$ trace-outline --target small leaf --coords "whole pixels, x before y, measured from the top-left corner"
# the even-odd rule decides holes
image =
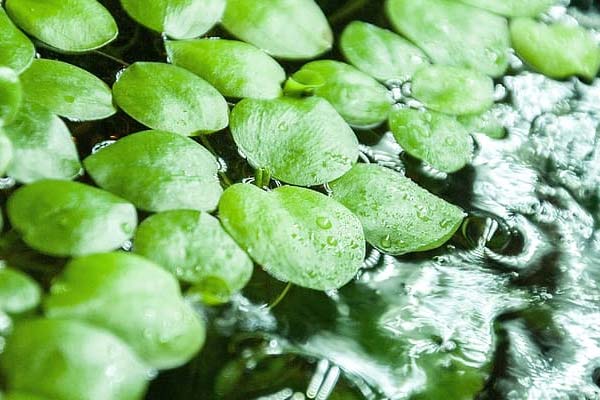
[[[339,177],[349,170],[358,158],[358,142],[352,130],[327,101],[316,97],[302,99],[284,98],[269,100],[245,99],[238,103],[232,111],[230,128],[234,139],[239,148],[245,155],[252,166],[257,169],[262,168],[269,170],[273,177],[292,184],[306,186],[323,184]]]
[[[0,366],[7,388],[14,391],[33,392],[48,399],[59,400],[88,399],[101,400],[137,400],[142,398],[146,390],[148,369],[122,341],[108,332],[80,322],[43,319],[34,319],[19,323],[7,341],[4,351],[0,357]]]
[[[386,7],[388,15],[395,29],[421,48],[435,63],[459,67],[470,68],[494,77],[501,76],[507,68],[510,47],[508,25],[505,18],[474,7],[450,0],[387,0]]]
[[[20,314],[34,309],[40,303],[41,290],[38,284],[27,275],[17,270],[6,268],[0,268],[0,310],[12,314]]]
[[[4,66],[13,69],[19,74],[28,67],[34,58],[35,54],[35,48],[31,42],[11,21],[2,7],[0,7],[0,66]]]
[[[24,242],[34,249],[46,254],[58,256],[66,256],[81,255],[112,250],[120,247],[124,242],[132,237],[137,223],[137,215],[133,205],[105,191],[80,183],[55,180],[43,180],[20,188],[8,199],[7,212],[13,228],[21,234]]]
[[[56,114],[76,121],[95,120],[106,118],[113,115],[116,111],[112,104],[112,94],[109,87],[94,75],[78,67],[60,61],[41,59],[35,59],[32,64],[20,77],[22,84],[25,98],[28,102],[39,104]]]
[[[473,114],[478,114],[490,109],[494,102],[494,84],[491,78],[474,70],[452,67],[435,65],[424,68],[415,73],[412,82],[412,96],[420,101],[428,108],[443,113],[456,115]]]
[[[167,41],[165,45],[169,59],[173,64],[185,68],[201,77],[211,84],[224,96],[236,98],[257,98],[266,99],[279,97],[281,93],[281,85],[285,79],[285,71],[275,60],[259,49],[249,44],[239,41],[219,39],[201,39],[185,41]]]
[[[0,67],[0,127],[1,127],[10,123],[14,120],[21,106],[22,98],[22,85],[16,72],[9,68],[5,67]]]
[[[62,179],[72,179],[78,176],[81,171],[78,153],[68,128],[60,118],[40,106],[34,104],[24,103],[15,121],[3,129],[12,143],[14,154],[13,159],[7,170],[7,174],[22,183],[28,183],[47,178]]]
[[[252,0],[228,0],[222,23],[227,30],[237,37],[262,49],[274,57],[288,59],[306,59],[313,58],[323,53],[331,48],[333,41],[333,34],[326,18],[319,6],[312,0],[263,0],[259,2]]]
[[[253,185],[243,184],[235,184],[224,192],[219,205],[219,213],[224,227],[248,254],[270,274],[278,279],[311,289],[324,290],[339,288],[347,283],[355,276],[362,264],[365,253],[364,235],[358,218],[335,200],[313,190],[289,186],[282,186],[270,192],[266,192]]]
[[[3,176],[7,170],[13,158],[13,149],[12,144],[4,132],[0,129],[0,176]]]
[[[535,16],[545,11],[558,1],[556,0],[476,0],[459,0],[463,3],[488,10],[499,14],[511,17],[528,16]]]
[[[107,9],[95,0],[6,0],[5,7],[8,14],[15,23],[26,32],[49,45],[67,52],[84,52],[100,48],[117,38],[118,29],[115,21]]]
[[[226,101],[217,90],[204,80],[191,72],[179,67],[167,64],[150,62],[137,62],[124,70],[113,87],[113,94],[117,105],[132,117],[141,123],[153,129],[169,131],[189,136],[214,132],[225,128],[228,124],[228,107]]]
[[[208,214],[190,210],[180,210],[155,214],[144,221],[137,230],[134,241],[134,251],[164,267],[182,281],[195,284],[197,288],[204,288],[202,295],[212,298],[222,297],[227,298],[241,290],[247,283],[252,275],[253,265],[250,259],[246,254],[223,229],[217,219]],[[227,296],[221,296],[224,290]],[[211,289],[218,289],[215,294]]]
[[[365,73],[383,82],[394,81],[402,82],[410,79],[417,70],[429,64],[428,57],[417,47],[402,37],[390,31],[365,22],[354,21],[345,28],[340,39],[340,47],[346,59],[353,65]]]
[[[397,141],[407,153],[426,162],[438,170],[449,173],[457,171],[462,168],[472,160],[473,142],[471,137],[464,127],[453,117],[432,111],[402,108],[393,111],[390,117],[390,127]]]
[[[591,80],[596,76],[600,67],[600,49],[590,32],[579,26],[572,26],[561,24],[548,25],[537,22],[532,19],[520,18],[512,21],[510,28],[513,45],[517,53],[525,62],[538,71],[552,78],[561,79],[574,75],[578,75]]]
[[[330,184],[334,198],[358,216],[362,223],[367,241],[373,246],[386,253],[396,255],[433,249],[442,245],[457,231],[463,219],[463,213],[460,209],[429,193],[407,178],[394,171],[377,165],[356,164],[346,175]]]
[[[127,13],[137,22],[152,30],[163,33],[175,39],[187,39],[201,36],[213,27],[222,17],[227,0],[121,0],[121,4]]]
[[[211,211],[215,209],[222,191],[217,175],[218,163],[212,154],[202,146],[190,139],[173,133],[157,131],[144,131],[125,137],[108,147],[84,159],[85,168],[96,183],[101,187],[130,201],[143,210],[156,212],[177,209],[192,209],[202,211]]]
[[[342,117],[351,125],[361,127],[369,127],[378,125],[387,119],[392,103],[391,96],[386,88],[370,76],[351,66],[341,62],[329,60],[320,60],[305,64],[297,74],[304,74],[311,73],[322,77],[324,84],[313,89],[315,95],[322,97],[329,101]],[[299,75],[294,74],[293,79],[300,81]]]
[[[50,318],[65,319],[78,319],[108,330],[120,338],[136,351],[139,357],[153,368],[172,368],[182,365],[198,352],[204,341],[205,332],[204,325],[189,306],[183,301],[177,282],[170,274],[158,266],[138,256],[121,252],[100,254],[74,259],[66,267],[61,277],[52,285],[50,293],[45,302],[46,315]]]

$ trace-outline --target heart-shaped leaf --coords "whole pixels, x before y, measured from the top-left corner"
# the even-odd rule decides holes
[[[17,314],[29,311],[35,308],[39,303],[41,294],[41,290],[38,284],[27,275],[17,270],[6,268],[0,268],[0,310],[10,314]]]
[[[8,199],[7,210],[8,216],[14,229],[22,235],[23,241],[33,248],[44,253],[57,256],[67,256],[88,254],[112,250],[118,248],[127,240],[131,238],[137,224],[137,215],[133,205],[105,191],[80,183],[55,180],[43,180],[20,188]]]
[[[4,175],[8,168],[13,158],[13,149],[12,144],[8,138],[1,129],[0,132],[0,175]]]
[[[34,58],[35,54],[35,48],[31,42],[11,21],[2,7],[0,7],[0,66],[4,66],[12,69],[19,73],[26,69],[30,64]]]
[[[364,235],[358,218],[347,209],[332,199],[318,192],[298,187],[283,186],[270,192],[266,192],[253,185],[237,184],[230,187],[224,192],[219,205],[219,214],[224,227],[249,255],[270,274],[281,280],[290,282],[300,286],[320,290],[339,288],[347,283],[354,277],[361,266],[365,253]]]
[[[334,198],[357,215],[361,221],[364,228],[366,238],[369,243],[383,252],[395,255],[428,250],[438,247],[447,241],[458,229],[463,219],[463,212],[458,208],[433,195],[420,187],[409,179],[394,171],[377,165],[357,164],[344,176],[330,184]]]
[[[153,129],[169,131],[189,136],[214,132],[225,128],[228,123],[228,107],[226,101],[218,91],[204,80],[191,72],[176,66],[162,63],[148,62],[137,62],[132,65],[122,72],[113,87],[113,94],[117,105],[132,117],[141,123]]]
[[[217,175],[218,163],[212,154],[202,146],[190,139],[174,133],[155,131],[144,131],[125,137],[108,147],[90,156],[84,160],[85,169],[99,186],[132,202],[140,209],[157,212],[175,209],[191,209],[203,211],[211,211],[215,209],[222,191]]]
[[[16,72],[9,68],[5,67],[0,67],[0,127],[1,127],[10,123],[14,120],[21,106],[22,98],[22,85]]]
[[[267,99],[279,97],[281,93],[281,85],[285,79],[285,71],[277,62],[261,50],[249,44],[238,41],[211,38],[185,41],[167,41],[165,45],[170,61],[174,64],[187,69],[204,79],[215,87],[224,96],[236,98],[254,98]]]
[[[275,57],[289,59],[306,59],[315,57],[331,48],[333,41],[333,34],[326,18],[319,6],[312,0],[263,0],[259,2],[252,0],[228,0],[222,23],[225,28],[235,36],[260,48]]]
[[[556,0],[487,0],[460,0],[461,2],[497,13],[503,15],[512,17],[525,16],[535,16],[543,12],[558,1]]]
[[[5,7],[8,14],[15,23],[26,32],[49,45],[67,52],[85,52],[99,48],[109,43],[117,37],[118,29],[115,21],[107,9],[95,0],[6,0]]]
[[[238,103],[232,111],[230,128],[236,143],[254,168],[265,168],[276,178],[295,185],[309,186],[323,184],[339,177],[349,170],[358,158],[358,142],[352,130],[327,101],[317,97],[303,99],[283,98],[268,100],[245,99]]]
[[[77,121],[102,119],[113,115],[116,111],[112,103],[112,94],[109,87],[94,75],[78,67],[60,61],[41,59],[35,59],[32,64],[20,77],[22,83],[25,99],[30,102],[38,104],[59,115]]]

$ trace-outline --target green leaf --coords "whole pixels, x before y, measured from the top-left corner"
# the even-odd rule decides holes
[[[192,209],[202,211],[211,211],[215,209],[222,191],[217,175],[218,163],[212,154],[202,146],[190,139],[173,133],[157,131],[144,131],[125,137],[108,147],[84,159],[85,168],[96,183],[101,187],[130,201],[143,210],[156,212],[177,209]]]
[[[453,66],[470,68],[494,77],[501,76],[507,68],[510,47],[508,25],[506,19],[483,10],[451,0],[387,0],[386,7],[388,15],[395,29],[417,45],[436,63]]]
[[[12,314],[20,314],[34,309],[40,303],[41,290],[38,284],[27,275],[17,270],[2,267],[0,270],[0,310]]]
[[[442,245],[457,231],[464,217],[462,210],[429,193],[407,178],[392,170],[377,165],[357,164],[344,176],[330,184],[334,198],[358,216],[362,223],[367,241],[373,246],[386,253],[396,255],[433,249]]]
[[[211,133],[225,128],[228,124],[228,107],[226,101],[218,91],[204,80],[191,72],[176,66],[162,63],[148,62],[136,62],[121,73],[113,88],[113,95],[118,106],[139,122],[153,129],[169,131],[189,136],[194,136],[204,133]]]
[[[113,115],[116,111],[112,103],[112,94],[109,87],[94,75],[78,67],[60,61],[41,59],[35,59],[32,64],[20,77],[23,88],[25,99],[29,102],[38,104],[59,115],[75,121],[94,120],[102,119]]]
[[[488,10],[499,14],[511,17],[526,16],[535,16],[545,11],[558,1],[554,0],[475,0],[459,0],[463,3]]]
[[[318,192],[298,187],[283,186],[270,192],[266,192],[253,185],[237,184],[230,187],[224,192],[219,205],[219,214],[224,227],[249,255],[269,273],[278,279],[311,289],[324,290],[338,288],[346,284],[355,276],[362,264],[365,253],[364,235],[358,218],[347,209],[332,199]]]
[[[0,399],[3,400],[49,400],[49,399],[36,396],[23,392],[11,392],[4,395],[4,397],[3,398],[0,394]]]
[[[436,65],[424,68],[415,73],[412,82],[412,96],[423,103],[428,108],[443,113],[456,115],[473,114],[478,114],[490,109],[494,102],[494,84],[491,78],[474,70]]]
[[[49,45],[67,52],[85,52],[99,48],[114,40],[117,36],[118,32],[117,24],[107,9],[95,0],[6,0],[5,5],[6,11],[13,21],[26,32]]]
[[[378,125],[387,119],[392,103],[392,99],[388,89],[368,75],[353,67],[341,62],[330,60],[319,60],[307,64],[302,67],[298,74],[313,74],[322,77],[324,84],[316,87],[311,91],[316,95],[326,99],[350,125],[361,127],[370,127]],[[296,74],[292,77],[296,82],[300,82],[301,78]]]
[[[0,67],[0,127],[9,124],[15,119],[21,105],[22,99],[22,85],[16,72],[9,68],[5,67]]]
[[[106,251],[118,248],[127,240],[132,237],[137,221],[136,209],[129,203],[105,191],[80,183],[55,180],[43,180],[20,188],[8,199],[7,210],[8,216],[14,229],[22,235],[23,241],[33,248],[43,253],[58,256],[74,256]]]
[[[31,42],[11,21],[2,7],[0,7],[0,66],[5,66],[14,70],[19,74],[28,67],[34,58],[35,54],[35,48]]]
[[[163,33],[175,39],[187,39],[201,36],[213,27],[222,17],[227,0],[121,0],[121,4],[127,13],[137,22],[152,30]]]
[[[561,24],[546,25],[527,18],[520,18],[512,21],[510,28],[513,45],[518,55],[528,64],[536,70],[552,78],[562,79],[574,75],[578,75],[591,80],[596,76],[600,67],[600,49],[591,34],[581,26],[572,26]]]
[[[395,138],[405,151],[411,155],[426,162],[438,170],[449,173],[457,171],[462,168],[472,160],[473,142],[471,137],[464,127],[453,117],[432,111],[401,108],[391,112],[389,124]]]
[[[238,41],[211,38],[185,41],[167,41],[165,45],[170,62],[178,66],[185,68],[201,77],[214,86],[219,92],[228,97],[241,98],[245,97],[266,99],[279,97],[281,93],[281,85],[285,79],[285,71],[277,62],[261,50],[249,44]]]
[[[466,128],[469,133],[482,133],[494,139],[503,139],[506,135],[506,129],[498,114],[500,111],[498,105],[481,114],[463,115],[457,118],[460,123]]]
[[[38,319],[20,322],[7,341],[4,352],[0,357],[0,365],[8,390],[32,392],[52,400],[70,400],[83,399],[106,400],[140,400],[146,391],[148,369],[122,341],[108,332],[77,321]]]
[[[53,285],[45,302],[46,315],[51,318],[64,319],[79,319],[107,330],[119,337],[137,352],[138,356],[153,368],[173,368],[181,365],[188,361],[198,352],[204,342],[205,330],[203,323],[183,300],[176,280],[167,272],[153,263],[133,254],[121,253],[105,253],[75,259],[68,264],[63,274]]]
[[[392,81],[408,81],[416,71],[429,64],[428,57],[417,47],[402,37],[390,31],[365,22],[354,21],[345,28],[340,39],[340,47],[346,59],[353,65],[362,71],[383,82]]]
[[[73,179],[81,173],[81,167],[77,150],[67,127],[61,119],[44,108],[35,104],[23,103],[21,110],[12,124],[3,129],[12,143],[14,154],[13,159],[7,170],[7,174],[22,183],[28,183],[47,178],[64,179]]]
[[[245,99],[238,103],[232,111],[230,128],[235,142],[254,168],[263,168],[269,170],[273,177],[291,184],[306,186],[323,184],[339,177],[349,170],[358,158],[358,142],[352,130],[326,100],[316,97],[302,99],[284,98],[269,100]]]
[[[274,57],[288,59],[306,59],[313,58],[329,50],[333,43],[333,34],[326,18],[319,6],[312,0],[263,0],[259,2],[251,0],[228,0],[222,23],[227,30],[240,39],[264,50]]]
[[[13,158],[13,148],[12,144],[4,132],[0,129],[0,176],[4,175],[8,168]]]
[[[182,281],[195,284],[203,296],[212,299],[223,297],[226,301],[232,295],[238,292],[248,283],[253,271],[253,264],[246,254],[223,229],[217,219],[206,213],[189,210],[180,210],[155,214],[144,221],[137,230],[134,241],[134,251],[164,267]]]

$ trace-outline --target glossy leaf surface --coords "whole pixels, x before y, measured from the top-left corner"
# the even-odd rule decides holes
[[[16,72],[9,68],[5,67],[0,67],[0,127],[11,123],[15,118],[21,106],[22,98],[22,85]]]
[[[511,17],[528,16],[535,16],[545,11],[558,1],[556,0],[478,0],[458,0],[464,3],[491,11],[503,15]]]
[[[17,270],[8,268],[0,268],[0,310],[12,314],[17,314],[29,311],[36,307],[39,303],[41,294],[41,290],[38,284],[31,278],[27,275]]]
[[[30,64],[34,58],[35,54],[35,49],[32,43],[27,36],[20,31],[13,23],[7,15],[4,9],[0,7],[0,66],[4,66],[12,69],[19,73],[26,69]]]

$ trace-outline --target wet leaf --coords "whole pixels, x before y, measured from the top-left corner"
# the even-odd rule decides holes
[[[12,144],[8,138],[1,129],[0,131],[0,176],[4,175],[13,158],[13,149]]]
[[[35,54],[35,49],[33,45],[26,35],[21,32],[11,21],[6,14],[4,8],[0,7],[0,66],[4,66],[12,69],[19,73],[26,69],[30,64],[34,58]]]
[[[20,314],[34,309],[39,303],[41,294],[41,290],[39,286],[35,281],[25,274],[17,270],[8,268],[0,268],[0,310],[12,314]]]
[[[127,13],[137,22],[152,30],[163,33],[175,39],[187,39],[201,36],[213,27],[222,17],[227,0],[121,0],[121,4]]]
[[[189,136],[194,136],[205,133],[211,133],[225,128],[228,124],[228,107],[226,101],[218,91],[204,80],[191,72],[176,66],[162,63],[148,62],[137,62],[124,70],[113,87],[113,95],[118,106],[139,122],[153,129],[169,131]]]
[[[338,288],[349,282],[355,275],[361,266],[365,253],[364,235],[358,218],[344,207],[332,199],[315,191],[298,187],[284,186],[267,193],[253,185],[237,184],[230,187],[224,192],[219,205],[219,214],[224,227],[248,254],[270,274],[278,279],[311,289],[324,290]]]
[[[19,188],[9,199],[7,205],[7,213],[13,228],[21,234],[24,242],[34,249],[46,254],[58,256],[75,256],[112,250],[118,248],[127,240],[131,238],[137,224],[137,216],[133,205],[105,191],[80,183],[55,180],[44,180]]]
[[[29,102],[39,104],[55,114],[77,121],[104,119],[113,115],[116,111],[112,103],[112,94],[109,87],[97,77],[90,73],[73,65],[58,61],[43,59],[35,59],[32,64],[20,77],[22,83],[25,99]]]
[[[13,21],[26,32],[49,45],[67,52],[84,52],[99,48],[109,43],[117,37],[118,29],[115,21],[107,9],[95,0],[6,0],[5,5],[6,11]]]
[[[228,0],[222,23],[225,28],[235,36],[262,49],[274,57],[288,59],[306,59],[313,58],[323,53],[331,48],[333,41],[333,34],[325,16],[317,4],[312,0],[263,0],[259,2],[251,0]]]
[[[22,85],[16,72],[9,68],[4,67],[0,67],[0,127],[11,123],[15,118],[21,106],[22,98]]]
[[[135,255],[124,253],[105,253],[75,259],[67,265],[61,277],[54,283],[44,304],[46,314],[49,318],[60,319],[78,319],[110,331],[121,339],[137,352],[138,356],[153,368],[172,368],[182,365],[198,352],[204,341],[205,331],[203,323],[183,300],[176,280],[167,272],[155,264]]]
[[[238,41],[213,38],[184,41],[167,41],[165,45],[169,59],[173,64],[185,68],[201,77],[211,84],[224,96],[236,98],[257,98],[266,99],[279,97],[281,93],[281,85],[285,79],[285,71],[277,62],[261,50],[249,44]]]
[[[271,100],[263,100],[245,99],[238,103],[232,111],[231,122],[231,129],[235,142],[254,168],[264,168],[270,171],[273,177],[291,184],[306,186],[323,184],[339,177],[349,170],[358,158],[358,142],[352,130],[327,101],[317,97],[302,99],[283,98]]]
[[[192,209],[202,211],[211,211],[215,209],[222,191],[217,175],[218,163],[212,154],[202,146],[190,139],[173,133],[157,131],[146,131],[127,136],[85,159],[84,165],[88,173],[99,186],[130,201],[143,210],[156,212],[177,209]]]
[[[494,77],[502,75],[508,67],[508,59],[510,47],[508,25],[505,18],[474,7],[450,0],[387,0],[386,7],[388,15],[395,29],[417,45],[436,63],[453,66],[470,68]]]
[[[458,208],[433,195],[420,187],[412,181],[393,170],[377,165],[357,164],[344,176],[330,184],[334,198],[358,216],[362,223],[367,241],[373,246],[386,253],[395,255],[434,249],[446,242],[458,229],[463,219],[463,212]]]
[[[545,11],[558,1],[556,0],[529,0],[525,1],[521,0],[460,0],[461,2],[497,13],[503,15],[511,17],[526,16],[535,16]]]

